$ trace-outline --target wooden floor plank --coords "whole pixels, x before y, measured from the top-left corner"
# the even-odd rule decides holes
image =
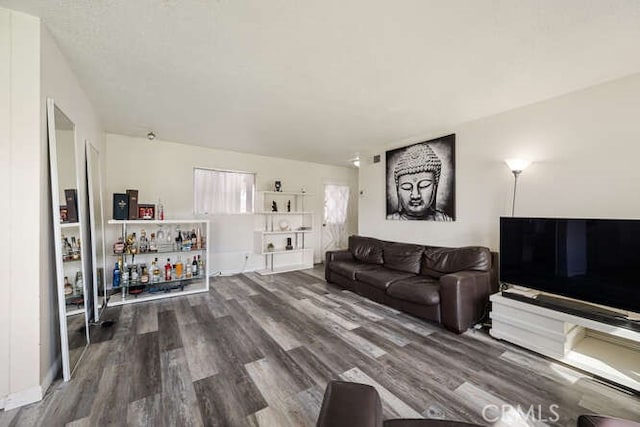
[[[132,402],[127,408],[126,421],[126,425],[131,427],[160,426],[166,425],[162,413],[162,397],[161,393],[157,393]]]
[[[379,394],[385,411],[390,418],[422,418],[422,415],[413,408],[412,408],[376,381],[357,368],[354,368],[341,374],[341,378],[345,380],[369,385],[374,387]]]
[[[182,339],[181,337],[177,319],[174,311],[162,311],[158,313],[158,322],[160,331],[159,335],[160,343],[160,351],[168,351],[183,347],[182,346]]]
[[[166,425],[171,426],[200,426],[204,425],[193,383],[190,378],[186,356],[183,348],[177,348],[172,350],[162,351],[160,357],[163,375],[162,376],[162,416]]]

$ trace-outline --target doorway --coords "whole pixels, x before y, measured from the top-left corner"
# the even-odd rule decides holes
[[[324,210],[321,236],[322,250],[322,260],[324,261],[326,252],[334,250],[343,249],[347,248],[347,239],[348,235],[346,222],[347,222],[350,191],[349,187],[345,185],[333,184],[325,184],[324,193]]]

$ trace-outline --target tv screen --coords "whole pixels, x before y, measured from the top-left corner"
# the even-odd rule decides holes
[[[634,312],[640,312],[640,220],[525,218],[501,217],[500,222],[500,278],[501,282],[525,287]]]

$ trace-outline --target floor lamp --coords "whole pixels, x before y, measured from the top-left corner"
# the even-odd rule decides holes
[[[518,178],[522,171],[528,167],[531,163],[531,161],[523,159],[506,159],[505,162],[512,172],[514,176],[514,184],[512,206],[512,218],[514,215],[515,209],[516,197]]]

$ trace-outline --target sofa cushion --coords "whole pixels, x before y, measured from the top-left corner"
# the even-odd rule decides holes
[[[469,247],[453,248],[431,247],[426,247],[423,254],[421,270],[421,274],[436,277],[451,273],[467,270],[484,271],[489,271],[491,266],[491,253],[487,247],[470,246]]]
[[[336,261],[329,264],[329,270],[336,273],[348,278],[352,280],[356,280],[356,272],[369,269],[374,269],[380,267],[373,264],[368,264],[357,261]]]
[[[362,270],[356,272],[356,280],[367,284],[379,289],[386,290],[389,285],[395,281],[414,277],[415,275],[408,273],[388,269],[382,266],[376,266],[374,269]]]
[[[422,276],[418,276],[393,282],[387,289],[387,294],[392,297],[409,302],[425,305],[436,305],[440,303],[439,283],[437,279]]]
[[[390,242],[384,244],[383,250],[384,266],[392,269],[415,274],[420,274],[421,260],[422,254],[424,251],[424,246],[401,243]]]
[[[362,262],[370,264],[376,264],[380,265],[383,264],[383,242],[373,238],[358,236],[349,236],[348,247],[349,250],[356,259]]]

